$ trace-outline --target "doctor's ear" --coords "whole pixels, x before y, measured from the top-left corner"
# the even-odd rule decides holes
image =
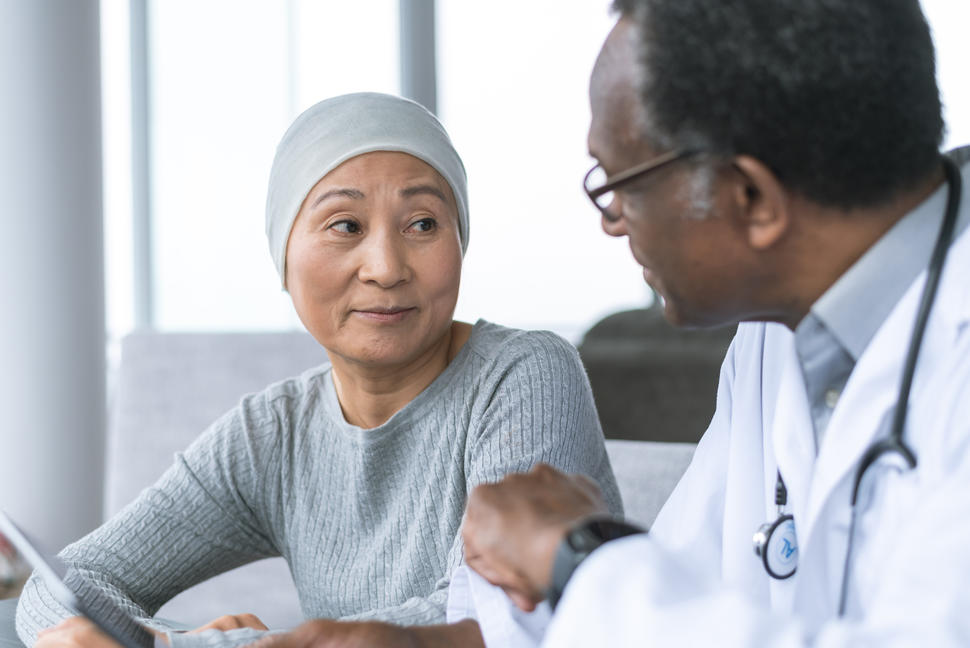
[[[786,190],[771,170],[765,164],[753,157],[742,155],[732,159],[732,165],[736,172],[733,199],[749,244],[753,249],[761,251],[771,248],[783,237],[790,225],[790,213]]]

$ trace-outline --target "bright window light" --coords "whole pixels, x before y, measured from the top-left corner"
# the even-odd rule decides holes
[[[358,90],[399,92],[398,0],[327,2],[311,0],[149,0],[151,83],[150,121],[156,327],[166,330],[258,330],[301,327],[287,296],[281,292],[264,236],[263,213],[267,178],[276,143],[295,115],[321,98]],[[439,113],[468,167],[472,231],[457,316],[472,321],[480,317],[513,326],[553,329],[576,342],[592,323],[612,311],[647,305],[650,295],[624,241],[607,238],[580,187],[583,174],[592,163],[586,153],[587,81],[597,52],[613,22],[606,0],[587,3],[437,0]],[[117,338],[133,326],[130,163],[130,85],[128,79],[128,0],[102,0],[107,298],[109,332]],[[960,29],[970,21],[970,6],[950,0],[922,0],[937,43],[939,76],[948,127],[946,147],[970,142],[970,88],[962,68],[970,56],[970,42]]]

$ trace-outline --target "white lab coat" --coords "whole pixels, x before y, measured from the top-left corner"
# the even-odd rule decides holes
[[[551,648],[570,646],[970,646],[970,230],[964,231],[952,245],[926,333],[912,390],[905,437],[917,455],[918,468],[901,472],[893,460],[880,460],[869,472],[861,491],[846,617],[837,614],[847,546],[850,492],[859,458],[875,437],[886,436],[897,395],[904,359],[926,273],[920,275],[882,325],[859,360],[832,415],[817,456],[805,389],[790,330],[776,324],[742,324],[722,367],[716,412],[688,470],[648,534],[610,543],[593,553],[574,574],[542,644]],[[759,526],[778,517],[773,495],[778,466],[786,481],[799,544],[799,567],[795,576],[783,582],[769,578],[752,549],[752,536]],[[968,218],[970,175],[965,167],[961,220]]]

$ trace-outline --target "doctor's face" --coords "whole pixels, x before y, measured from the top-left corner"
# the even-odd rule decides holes
[[[310,191],[296,219],[288,241],[286,256],[286,284],[297,312],[307,329],[332,355],[358,365],[385,367],[403,366],[418,359],[449,331],[458,294],[462,259],[457,220],[457,206],[449,185],[431,166],[407,154],[395,152],[371,152],[350,159],[331,171]]]
[[[663,297],[666,318],[675,325],[711,326],[733,321],[735,309],[732,303],[736,281],[733,264],[734,242],[738,235],[722,208],[724,202],[713,172],[709,184],[687,158],[666,165],[617,189],[608,211],[619,218],[614,223],[603,218],[602,225],[607,235],[627,237],[633,256],[643,268],[644,280]],[[651,147],[644,136],[645,119],[636,81],[638,59],[635,23],[622,18],[610,34],[597,61],[590,83],[591,121],[588,138],[589,150],[609,177],[668,152]]]

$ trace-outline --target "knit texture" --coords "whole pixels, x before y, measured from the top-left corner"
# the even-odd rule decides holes
[[[590,476],[599,484],[612,511],[622,511],[587,379],[575,348],[552,333],[519,331],[479,321],[458,355],[433,383],[380,427],[364,430],[344,421],[328,363],[245,398],[201,435],[160,479],[110,521],[61,553],[64,558],[138,617],[149,618],[169,599],[195,584],[237,566],[266,557],[282,555],[288,561],[306,618],[375,619],[410,625],[444,623],[449,577],[462,560],[460,527],[467,495],[478,484],[495,481],[508,473],[524,471],[540,461]],[[70,616],[35,575],[24,590],[17,616],[18,634],[31,646],[38,631]],[[239,645],[253,640],[251,631],[174,636],[176,645]]]

